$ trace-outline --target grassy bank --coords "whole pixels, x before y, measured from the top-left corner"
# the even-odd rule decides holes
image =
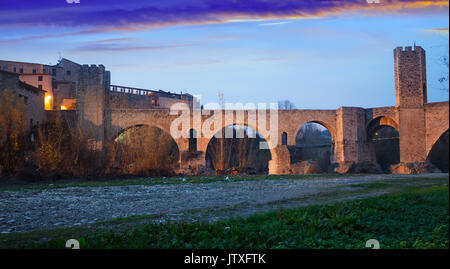
[[[145,224],[128,231],[104,231],[86,234],[80,237],[81,248],[319,248],[365,248],[365,242],[369,239],[378,239],[381,248],[449,248],[449,229],[449,190],[447,185],[415,190],[330,205],[311,206],[288,210],[273,211],[244,218],[234,218],[209,224],[205,223],[187,223]],[[58,240],[51,240],[44,243],[27,245],[21,247],[44,248],[64,248],[66,238]]]

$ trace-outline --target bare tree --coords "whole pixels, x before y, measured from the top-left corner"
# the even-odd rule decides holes
[[[289,110],[296,109],[295,104],[292,102],[288,100],[284,100],[282,101],[278,101],[278,109],[281,110]]]
[[[437,80],[442,84],[442,90],[449,91],[448,85],[446,85],[449,81],[449,58],[448,54],[446,55],[441,57],[441,61],[443,65],[445,68],[444,75]]]
[[[445,42],[444,40],[443,46],[447,48],[447,54],[440,57],[440,63],[444,68],[442,76],[437,80],[442,84],[441,89],[448,92],[449,90],[449,85],[448,87],[449,79],[449,51],[448,49],[449,45],[449,41],[448,36],[447,36],[447,38],[444,38]],[[447,31],[447,35],[448,35],[448,33],[448,29]]]
[[[218,94],[218,101],[221,109],[224,109],[225,107],[224,98],[224,94],[220,92]]]
[[[16,171],[24,160],[25,149],[26,145],[25,137],[26,127],[26,109],[24,101],[11,91],[6,90],[4,91],[0,91],[0,173],[3,169],[3,173],[12,173]]]
[[[329,144],[331,143],[331,138],[328,130],[324,127],[319,124],[315,123],[307,123],[300,129],[296,137],[296,144],[300,146],[311,146]]]

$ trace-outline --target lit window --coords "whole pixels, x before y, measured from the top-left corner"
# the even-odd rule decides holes
[[[52,96],[50,95],[46,95],[45,98],[45,110],[51,110],[51,104]]]

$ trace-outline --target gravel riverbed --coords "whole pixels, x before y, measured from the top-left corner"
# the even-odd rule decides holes
[[[244,204],[248,207],[256,206],[291,199],[295,199],[312,195],[338,187],[343,187],[355,184],[374,182],[404,177],[411,177],[411,175],[368,175],[364,176],[314,178],[291,180],[286,179],[270,180],[235,181],[207,183],[194,183],[93,187],[76,187],[41,189],[22,191],[0,191],[0,233],[6,233],[65,227],[88,224],[131,215],[154,214],[171,214],[190,210],[211,208],[217,209]],[[428,174],[426,175],[417,175],[413,177],[444,177],[446,174]]]

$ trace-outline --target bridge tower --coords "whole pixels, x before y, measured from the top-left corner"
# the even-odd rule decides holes
[[[427,92],[426,71],[425,50],[418,46],[414,46],[414,48],[410,47],[398,47],[394,49],[394,65],[395,87],[395,106],[397,111],[398,119],[400,142],[400,162],[424,162],[426,158],[426,143],[425,139],[426,135],[425,116],[424,104],[427,104]]]
[[[103,148],[103,142],[107,136],[108,124],[110,121],[109,97],[110,77],[110,72],[105,70],[103,65],[95,66],[97,65],[84,65],[80,68],[76,95],[77,101],[77,110],[78,120],[82,133],[90,139],[90,145],[91,147],[99,150]]]

